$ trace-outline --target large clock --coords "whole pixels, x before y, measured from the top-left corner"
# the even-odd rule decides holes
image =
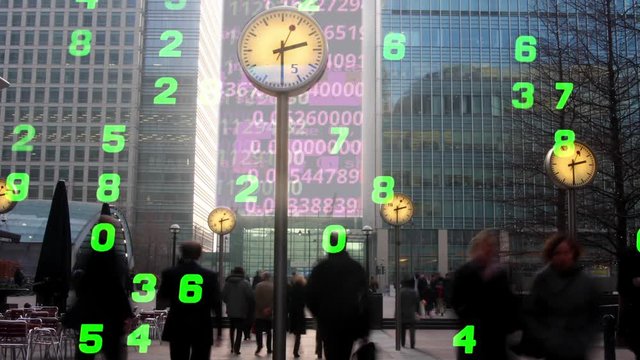
[[[545,169],[547,174],[557,186],[568,189],[573,189],[583,187],[588,185],[594,180],[597,170],[597,162],[593,151],[585,144],[575,141],[575,150],[573,154],[569,156],[557,156],[552,148],[545,157]]]
[[[225,207],[218,207],[211,212],[208,218],[208,225],[210,229],[214,232],[218,234],[223,235],[230,233],[235,227],[236,223],[236,216],[233,210]]]
[[[5,179],[0,178],[0,214],[7,213],[13,209],[17,203],[17,202],[11,200],[8,195],[11,190],[7,186]]]
[[[320,25],[310,16],[291,7],[276,7],[259,14],[249,21],[243,30],[239,39],[237,52],[242,69],[251,82],[260,90],[270,95],[286,94],[293,96],[303,93],[313,86],[321,77],[325,69],[328,57],[328,51],[324,33]]]
[[[407,195],[400,193],[395,193],[393,199],[388,203],[381,205],[380,214],[384,221],[391,225],[398,226],[403,225],[410,221],[414,212],[413,204],[411,200]]]

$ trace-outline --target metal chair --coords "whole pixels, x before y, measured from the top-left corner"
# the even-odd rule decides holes
[[[60,355],[62,359],[73,358],[75,357],[76,345],[79,336],[77,331],[73,329],[65,328],[60,329],[60,345],[59,347],[60,351]]]
[[[38,311],[48,312],[46,313],[48,313],[47,317],[57,317],[58,315],[58,307],[56,306],[43,306],[35,309]]]
[[[2,354],[4,359],[7,359],[6,350],[11,349],[12,359],[16,359],[16,349],[19,350],[25,360],[29,358],[28,347],[28,334],[29,328],[27,322],[23,320],[0,320],[0,354]]]
[[[9,310],[5,311],[5,318],[11,320],[16,320],[25,315],[25,309],[7,309]]]
[[[138,314],[138,319],[140,324],[149,324],[149,335],[150,339],[159,339],[159,330],[158,323],[155,312],[147,312],[143,311]]]

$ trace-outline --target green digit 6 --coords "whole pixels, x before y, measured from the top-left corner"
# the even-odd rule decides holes
[[[515,57],[516,61],[525,63],[529,63],[534,61],[537,57],[537,53],[536,49],[537,41],[535,37],[527,35],[517,37],[515,44]]]
[[[79,30],[74,30],[71,36],[71,43],[68,48],[69,52],[72,56],[81,57],[85,56],[90,54],[91,50],[91,46],[92,34],[90,30],[82,29],[77,29]],[[77,49],[82,46],[81,50]]]
[[[156,293],[155,287],[157,283],[157,279],[155,275],[150,273],[139,273],[141,274],[136,274],[133,280],[133,284],[139,284],[143,282],[146,283],[142,284],[141,291],[132,293],[132,300],[137,303],[147,303],[153,301],[155,297]],[[140,292],[145,292],[145,295],[141,295]]]
[[[187,274],[182,277],[180,281],[179,294],[179,300],[183,303],[188,304],[197,303],[201,300],[202,294],[202,287],[199,285],[203,284],[203,277],[198,274]]]
[[[374,188],[372,192],[372,201],[377,204],[384,204],[388,203],[393,200],[394,192],[395,181],[393,177],[389,176],[379,176],[374,178],[373,185]],[[385,193],[385,197],[380,196],[381,193]],[[384,182],[385,186],[380,185]]]
[[[575,133],[571,130],[562,129],[555,132],[554,139],[555,141],[553,149],[554,151],[554,155],[558,157],[570,157],[574,155],[575,149]]]
[[[533,84],[528,82],[518,82],[513,85],[513,91],[515,92],[524,89],[525,91],[521,93],[521,99],[524,99],[524,102],[522,102],[518,99],[512,99],[512,104],[514,108],[519,109],[529,109],[533,106],[534,102],[534,93],[535,89]]]
[[[401,33],[397,33],[391,32],[386,35],[384,39],[383,50],[383,55],[384,59],[393,61],[402,60],[405,56],[405,48],[406,38],[405,34]]]

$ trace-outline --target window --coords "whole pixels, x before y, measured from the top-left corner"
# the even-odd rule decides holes
[[[67,166],[60,166],[58,170],[58,179],[61,180],[69,180],[69,167]]]
[[[79,186],[74,186],[72,192],[72,200],[75,201],[84,201],[83,194],[83,188]]]
[[[74,169],[73,181],[78,182],[83,182],[84,180],[84,168],[82,167],[76,166]]]
[[[64,13],[62,12],[56,12],[54,16],[54,26],[59,27],[65,26],[64,25]]]
[[[103,72],[100,70],[94,70],[93,75],[93,83],[96,84],[102,84],[103,82]]]
[[[63,31],[57,30],[53,32],[53,45],[58,46],[59,46],[63,45],[63,41],[64,35]]]
[[[63,98],[63,102],[68,103],[72,103],[74,100],[74,89],[72,88],[66,88],[64,89]]]
[[[82,84],[88,84],[89,80],[89,70],[87,69],[80,69],[79,74],[79,82]]]
[[[85,154],[85,148],[83,147],[75,147],[74,154],[74,161],[79,162],[84,162]],[[78,139],[78,129],[76,129],[76,139]],[[84,141],[84,134],[82,136],[82,140],[80,141]],[[83,129],[84,131],[84,128],[80,128]]]
[[[42,50],[38,50],[37,57],[37,63],[40,65],[44,65],[48,64],[47,57],[47,50],[45,49],[40,49]]]
[[[95,147],[90,147],[89,152],[89,161],[92,162],[97,162],[99,161],[100,149],[101,148]]]
[[[104,31],[98,31],[96,32],[95,43],[97,45],[105,45],[106,36],[106,32]]]
[[[134,43],[134,36],[133,32],[127,31],[126,33],[125,31],[125,36],[124,45],[128,46],[132,46]],[[0,43],[2,43],[1,40]]]
[[[25,31],[24,45],[31,46],[33,46],[35,43],[35,32],[33,31]]]
[[[48,82],[56,84],[60,82],[60,69],[51,69],[50,76],[50,81]]]
[[[86,27],[91,27],[93,18],[92,13],[87,13],[83,14],[83,23],[82,25]]]
[[[103,12],[99,12],[101,13],[98,13],[97,22],[97,26],[104,27],[108,26],[107,25],[107,14]]]
[[[41,12],[40,15],[40,26],[49,26],[50,24],[50,13],[48,12]],[[42,7],[43,9],[46,7]]]
[[[55,180],[55,167],[53,166],[45,166],[44,175],[44,181],[46,182],[50,182]]]
[[[103,65],[104,63],[105,58],[105,54],[104,50],[100,49],[96,50],[95,50],[94,54],[95,60],[94,59],[95,64],[99,65]]]
[[[56,160],[56,148],[52,146],[49,146],[45,147],[45,161],[50,161],[52,162]]]
[[[121,13],[119,12],[114,12],[112,13],[111,22],[111,27],[120,27],[121,25]]]
[[[134,13],[126,13],[125,26],[128,27],[133,27],[135,26],[136,14]],[[134,1],[136,0],[132,0]]]
[[[26,26],[28,27],[32,27],[36,26],[36,13],[34,12],[27,12],[26,19]]]
[[[110,35],[110,45],[120,45],[120,32],[118,31],[112,31]]]
[[[39,31],[38,41],[38,45],[41,46],[48,46],[49,42],[49,31]]]
[[[68,26],[78,26],[78,13],[73,12],[69,12],[71,13],[68,13]]]
[[[49,88],[49,102],[55,103],[59,102],[59,88],[55,87],[56,88],[53,87]]]
[[[100,103],[103,101],[102,94],[102,89],[98,88],[94,88],[92,94],[92,102],[95,103]]]
[[[123,64],[128,65],[134,64],[133,63],[133,52],[130,50],[126,50],[124,51]]]

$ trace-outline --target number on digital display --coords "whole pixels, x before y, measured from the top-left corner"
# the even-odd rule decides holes
[[[298,10],[300,11],[311,12],[315,12],[320,11],[320,7],[317,3],[317,0],[301,0],[298,6]]]
[[[131,332],[127,338],[127,346],[139,346],[138,353],[148,353],[148,347],[152,344],[149,336],[150,324],[141,324],[138,328]]]
[[[388,203],[393,200],[394,194],[395,179],[391,176],[377,176],[373,182],[372,201],[377,204],[384,204]],[[380,197],[383,192],[385,195],[384,197]],[[382,184],[386,184],[383,187]]]
[[[155,88],[161,88],[168,84],[167,88],[159,94],[155,96],[153,103],[160,105],[169,105],[176,104],[176,98],[171,96],[177,91],[178,87],[178,82],[175,78],[171,77],[162,77],[155,81]]]
[[[406,38],[405,34],[401,33],[397,33],[391,32],[386,35],[384,39],[383,50],[383,55],[384,59],[393,61],[402,60],[405,55],[405,48]]]
[[[336,142],[331,150],[330,154],[338,154],[348,135],[350,129],[347,127],[332,127],[330,131],[331,131],[331,134],[337,134],[338,138]]]
[[[93,228],[91,234],[91,239],[90,241],[92,249],[97,252],[105,252],[110,250],[114,246],[115,242],[115,234],[116,230],[113,224],[107,223],[97,223]],[[101,235],[102,231],[106,233],[104,237],[104,243],[101,242]]]
[[[181,31],[175,30],[167,30],[161,34],[160,39],[166,41],[172,38],[173,40],[163,48],[159,52],[159,57],[181,57],[181,50],[175,50],[183,43],[183,35]]]
[[[155,300],[157,279],[155,275],[150,273],[139,273],[141,274],[136,274],[133,280],[133,284],[142,284],[140,291],[132,292],[132,300],[137,303],[147,303]],[[146,294],[142,295],[141,292],[146,292]]]
[[[22,152],[20,151],[30,152],[34,149],[32,145],[27,145],[35,136],[36,132],[35,127],[31,125],[27,124],[21,124],[14,127],[13,134],[17,135],[23,132],[27,132],[25,136],[17,140],[12,146],[11,150],[14,152]]]
[[[555,142],[553,148],[555,156],[562,157],[570,157],[574,155],[575,149],[575,134],[572,130],[562,129],[555,132],[554,137]]]
[[[68,48],[69,52],[72,56],[81,57],[85,56],[90,54],[91,48],[92,34],[90,30],[82,29],[77,29],[79,30],[74,30],[71,36],[71,43]]]
[[[99,202],[114,202],[118,200],[120,194],[120,190],[119,188],[121,180],[119,174],[109,173],[111,174],[102,174],[99,179],[99,186],[96,192],[96,197]],[[107,194],[108,191],[111,194]]]
[[[187,1],[188,0],[165,0],[165,7],[170,10],[181,10],[185,8]]]
[[[514,108],[519,109],[529,109],[533,106],[534,102],[534,93],[535,89],[533,84],[528,82],[518,82],[513,85],[513,91],[515,92],[519,91],[524,90],[521,94],[521,99],[525,100],[523,102],[519,99],[512,99],[512,104]]]
[[[637,232],[636,237],[636,248],[639,253],[640,251],[640,228]]]
[[[258,178],[254,175],[249,175],[245,174],[238,177],[236,181],[236,185],[242,185],[247,182],[249,182],[249,186],[236,195],[235,202],[257,202],[257,196],[251,195],[257,191],[259,187],[259,182]]]
[[[517,38],[515,44],[515,57],[516,61],[526,63],[534,62],[537,56],[536,44],[537,46],[537,41],[535,37],[527,35],[522,35]]]
[[[103,141],[102,148],[104,152],[111,153],[118,153],[122,151],[125,146],[126,140],[123,134],[117,134],[126,132],[126,125],[104,125],[103,130]],[[113,141],[116,144],[112,144]]]
[[[104,329],[104,324],[82,324],[80,329],[79,340],[79,349],[82,353],[87,354],[95,354],[99,352],[102,348],[102,338],[100,334]]]
[[[465,354],[473,354],[473,348],[478,344],[474,338],[474,325],[468,325],[459,332],[453,337],[453,347],[464,347]]]
[[[328,253],[338,253],[344,250],[346,246],[346,229],[341,225],[328,225],[323,232],[322,243],[323,249]],[[338,241],[336,245],[331,245],[330,237],[333,232],[338,232]]]
[[[187,274],[182,277],[180,281],[179,294],[179,300],[183,303],[188,304],[197,303],[201,300],[202,294],[202,287],[199,285],[203,284],[203,279],[201,275],[197,274]]]
[[[556,106],[556,110],[563,110],[574,88],[574,84],[573,83],[563,82],[558,82],[555,86],[556,90],[560,90],[563,92]]]
[[[76,0],[76,3],[84,3],[88,4],[86,6],[87,9],[95,9],[97,4],[98,0]]]
[[[7,191],[5,195],[9,201],[15,202],[19,202],[25,200],[28,196],[30,178],[29,174],[25,173],[12,173],[7,176],[6,183]]]

